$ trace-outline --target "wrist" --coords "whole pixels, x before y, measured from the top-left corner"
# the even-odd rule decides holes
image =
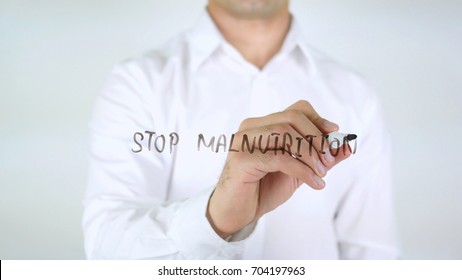
[[[211,211],[211,199],[210,197],[206,213],[206,216],[210,224],[213,229],[222,239],[226,239],[227,238],[235,232],[230,232],[222,230],[217,224],[217,215],[212,214]]]

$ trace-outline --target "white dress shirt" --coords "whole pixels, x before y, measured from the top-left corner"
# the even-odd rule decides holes
[[[87,257],[93,259],[330,259],[398,258],[393,218],[389,161],[390,145],[383,123],[377,98],[360,77],[307,46],[295,19],[280,52],[261,70],[243,59],[239,52],[224,40],[208,14],[204,15],[193,29],[179,36],[165,46],[115,67],[97,101],[93,117],[90,124],[91,148],[88,186],[84,206],[83,224]],[[305,184],[284,204],[261,218],[256,225],[250,225],[227,240],[221,239],[213,230],[206,218],[208,200],[218,180],[227,154],[222,147],[217,153],[204,146],[197,150],[198,134],[203,134],[207,141],[214,136],[226,135],[228,144],[232,133],[236,132],[242,120],[283,110],[300,99],[308,100],[321,116],[338,124],[341,132],[358,134],[357,152],[348,159],[332,169],[325,178],[326,188],[318,192]],[[134,132],[155,131],[153,138],[163,134],[167,142],[162,154],[153,147],[149,152],[145,133],[142,152],[134,153],[140,147],[134,143]],[[179,135],[178,143],[170,154],[168,142],[173,131]]]

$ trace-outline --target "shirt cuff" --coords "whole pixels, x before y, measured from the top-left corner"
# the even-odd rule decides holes
[[[209,199],[213,191],[213,188],[206,190],[195,196],[181,203],[173,219],[169,234],[183,256],[187,259],[233,259],[242,254],[244,247],[245,239],[252,233],[255,226],[254,224],[250,225],[233,235],[232,242],[228,242],[220,237],[214,230],[207,219],[206,214]]]

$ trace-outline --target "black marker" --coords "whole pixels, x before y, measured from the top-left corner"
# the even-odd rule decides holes
[[[350,141],[357,139],[357,135],[355,134],[347,134],[335,132],[333,132],[326,135],[325,136],[329,144],[329,147],[333,148],[337,148],[342,146],[344,143],[348,143]]]

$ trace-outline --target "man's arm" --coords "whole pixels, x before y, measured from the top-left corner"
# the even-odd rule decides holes
[[[208,217],[216,232],[223,237],[228,236],[248,225],[279,206],[289,199],[301,184],[305,183],[315,189],[322,189],[326,185],[322,179],[332,167],[352,155],[348,148],[345,153],[338,153],[329,150],[329,145],[325,143],[322,135],[338,130],[338,126],[319,116],[308,101],[299,101],[283,111],[259,118],[255,118],[244,120],[235,136],[235,143],[242,143],[243,139],[269,139],[270,135],[274,138],[269,143],[269,152],[263,153],[258,151],[254,152],[246,150],[238,152],[229,152],[224,169],[217,186],[210,200],[208,211]],[[290,151],[290,147],[284,147],[286,137],[292,141],[303,138],[299,154],[295,156],[295,151]],[[268,145],[259,141],[259,145],[268,147]],[[279,139],[275,140],[275,134]],[[233,148],[239,149],[239,145]]]

